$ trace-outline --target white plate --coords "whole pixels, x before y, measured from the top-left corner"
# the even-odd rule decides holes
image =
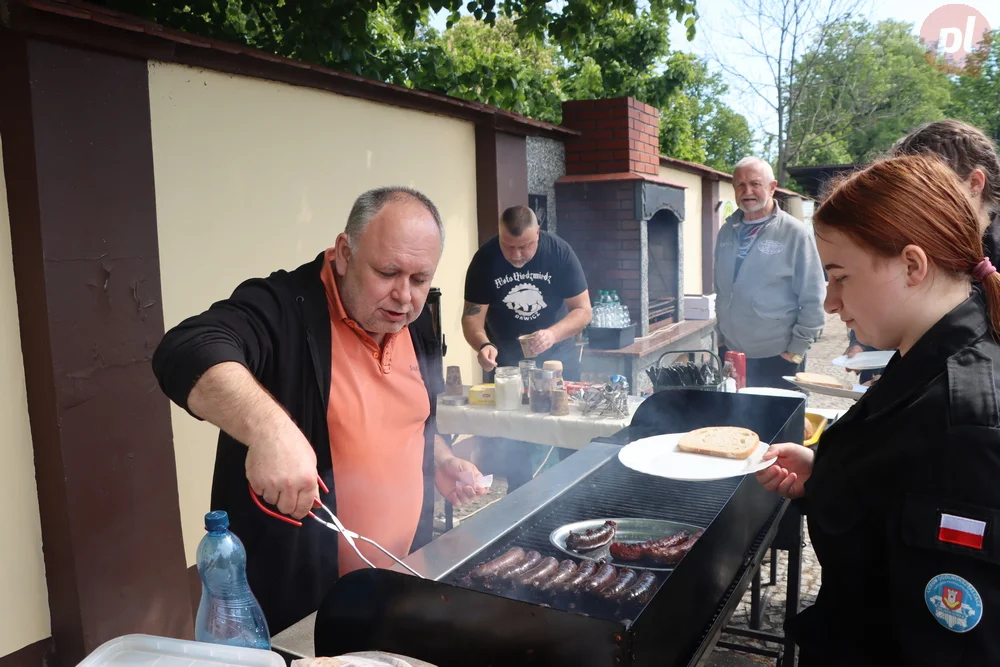
[[[797,381],[794,376],[783,376],[783,379],[800,388],[815,393],[838,397],[849,398],[857,400],[863,396],[868,387],[858,384],[853,385],[852,389],[843,388],[839,388],[802,382]]]
[[[638,472],[681,481],[710,481],[752,474],[773,464],[774,459],[762,462],[761,459],[769,444],[762,441],[749,459],[739,460],[677,451],[677,446],[684,433],[674,433],[655,436],[638,440],[625,446],[619,453],[618,457],[622,464]]]
[[[895,350],[878,350],[874,351],[864,351],[850,358],[845,355],[843,355],[832,360],[831,364],[853,370],[877,370],[886,367],[895,354]]]
[[[737,393],[746,394],[770,396],[795,398],[798,399],[807,399],[807,395],[803,392],[787,389],[783,389],[768,387],[747,387],[739,389]]]

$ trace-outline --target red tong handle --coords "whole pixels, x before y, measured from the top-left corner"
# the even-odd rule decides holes
[[[263,504],[258,496],[254,491],[252,485],[248,482],[249,493],[256,506],[266,514],[297,527],[302,527],[302,522],[270,509]],[[329,490],[323,481],[321,477],[317,476],[318,484],[323,493],[329,493]],[[321,503],[318,497],[314,502],[315,506],[319,506]],[[309,512],[307,516],[316,518],[312,512]]]

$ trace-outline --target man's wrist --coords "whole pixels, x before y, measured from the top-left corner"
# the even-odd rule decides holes
[[[492,342],[491,341],[487,341],[485,342],[479,346],[478,351],[482,352],[481,351],[488,346],[492,346],[496,349],[498,349],[496,345]]]

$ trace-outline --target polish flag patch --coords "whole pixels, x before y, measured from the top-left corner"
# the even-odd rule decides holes
[[[982,551],[986,522],[948,514],[942,513],[939,528],[938,541],[962,546]]]

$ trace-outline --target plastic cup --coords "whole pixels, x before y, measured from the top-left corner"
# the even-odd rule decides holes
[[[522,352],[525,358],[535,358],[537,355],[532,351],[531,343],[534,337],[534,334],[530,334],[517,337],[521,346]]]

